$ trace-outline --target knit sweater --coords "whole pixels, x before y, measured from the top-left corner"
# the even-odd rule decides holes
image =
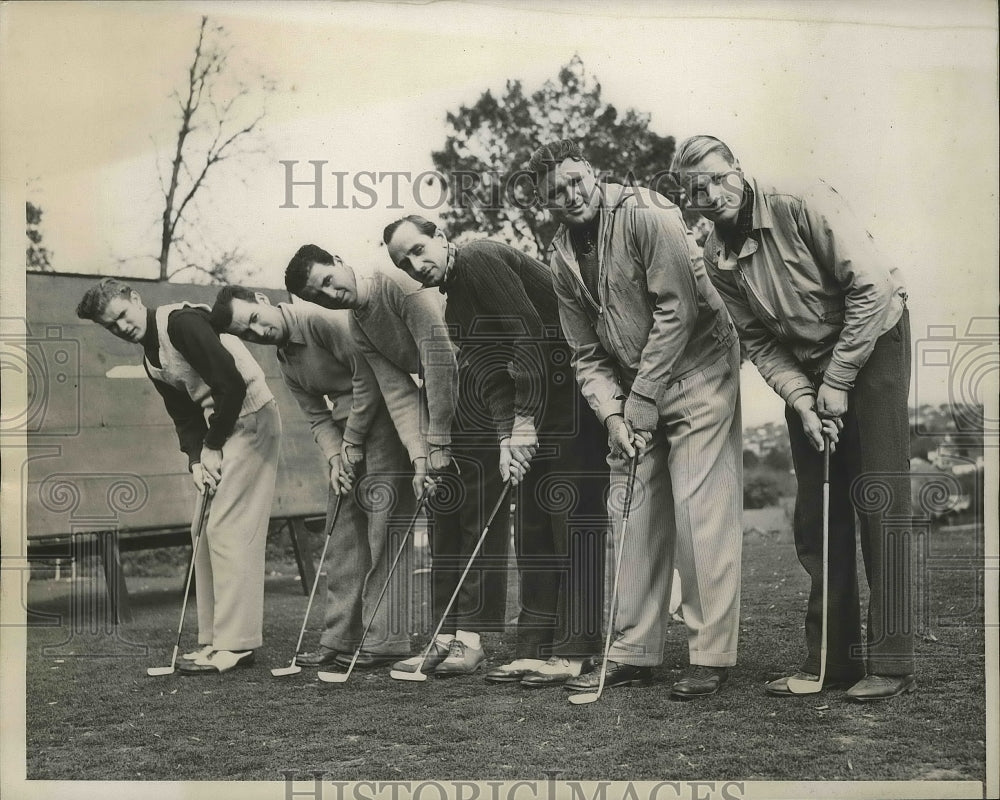
[[[455,413],[458,369],[455,348],[448,337],[442,297],[436,290],[424,288],[401,273],[393,274],[377,271],[368,276],[358,276],[359,306],[351,316],[352,331],[361,351],[371,366],[399,435],[412,460],[426,455],[426,445],[445,446],[451,444],[451,429]],[[427,421],[422,420],[424,412],[413,406],[412,395],[414,374],[421,380],[426,404]]]

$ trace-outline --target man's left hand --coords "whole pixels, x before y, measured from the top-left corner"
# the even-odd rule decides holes
[[[213,480],[216,484],[222,480],[222,469],[223,455],[222,451],[206,447],[203,447],[201,452],[200,461],[203,469]]]
[[[817,391],[816,410],[820,417],[838,419],[843,417],[848,409],[848,391],[834,388],[823,382]]]

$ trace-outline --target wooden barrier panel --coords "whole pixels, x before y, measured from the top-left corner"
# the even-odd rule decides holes
[[[29,446],[41,455],[29,461],[26,492],[28,539],[94,530],[106,523],[109,530],[173,528],[190,524],[194,498],[185,455],[179,451],[173,426],[160,397],[143,370],[141,348],[116,338],[95,324],[77,319],[74,311],[80,298],[100,277],[59,274],[27,274],[25,345],[20,355],[29,378],[28,408],[25,417]],[[275,518],[323,515],[327,499],[327,470],[304,417],[282,381],[273,347],[247,345],[263,369],[280,411],[283,429],[276,495],[271,516]],[[211,305],[219,287],[127,279],[150,307],[186,300]],[[285,291],[261,290],[274,302],[288,301]]]

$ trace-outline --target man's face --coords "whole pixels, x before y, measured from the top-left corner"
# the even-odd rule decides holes
[[[537,185],[537,192],[542,205],[549,209],[556,221],[572,226],[582,225],[591,222],[598,213],[600,205],[600,196],[597,179],[592,168],[587,162],[568,158],[547,173],[546,177]]]
[[[145,336],[147,324],[147,316],[145,307],[136,293],[132,292],[128,297],[117,295],[108,302],[99,321],[101,325],[117,337],[130,342],[137,343]]]
[[[265,302],[235,299],[231,300],[232,320],[226,331],[245,341],[258,344],[282,345],[287,341],[288,333],[287,326],[280,309]]]
[[[401,224],[395,231],[388,245],[389,255],[394,264],[408,275],[426,287],[439,286],[445,277],[447,267],[448,249],[446,240],[440,235],[429,236],[423,233],[412,223],[408,221]]]
[[[736,222],[742,202],[744,191],[743,176],[738,164],[732,166],[720,153],[712,152],[691,168],[682,171],[679,177],[693,208],[713,222],[732,225]]]
[[[307,282],[301,293],[302,298],[330,309],[356,308],[359,301],[355,274],[353,270],[341,260],[339,256],[334,256],[334,263],[330,265],[316,263],[312,264]]]

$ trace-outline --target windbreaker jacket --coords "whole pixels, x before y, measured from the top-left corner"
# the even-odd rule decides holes
[[[609,183],[599,186],[602,195],[598,236],[599,275],[597,299],[585,288],[566,225],[558,230],[552,244],[551,265],[563,331],[573,351],[573,366],[584,397],[603,422],[609,415],[623,413],[626,392],[631,391],[659,404],[668,386],[724,357],[737,336],[724,304],[705,273],[702,256],[676,205],[649,190]]]
[[[831,186],[821,183],[797,193],[784,192],[746,177],[754,193],[753,231],[738,255],[728,254],[714,230],[704,244],[707,273],[725,301],[749,357],[769,385],[790,405],[803,394],[815,395],[815,384],[821,380],[836,389],[851,390],[858,371],[865,365],[879,337],[899,321],[907,298],[899,270],[889,266],[867,233]]]

